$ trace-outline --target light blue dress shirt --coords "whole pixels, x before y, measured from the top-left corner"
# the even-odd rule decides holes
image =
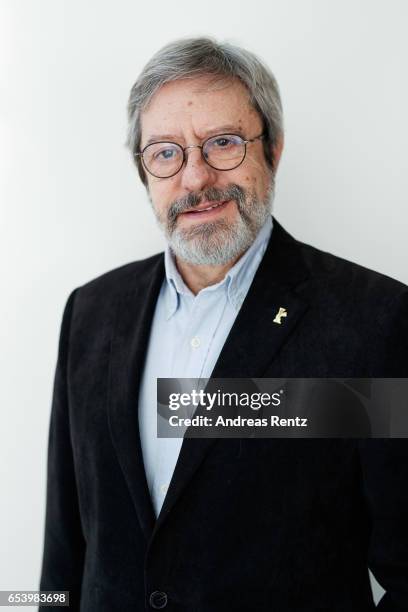
[[[267,246],[272,230],[272,217],[269,216],[252,245],[227,273],[222,281],[203,289],[195,296],[186,285],[176,267],[174,256],[168,246],[165,251],[165,277],[157,300],[140,388],[138,413],[140,434],[144,465],[149,489],[155,512],[158,517],[171,480],[182,443],[183,438],[157,438],[157,378],[210,378],[212,372],[227,337],[248,291]]]

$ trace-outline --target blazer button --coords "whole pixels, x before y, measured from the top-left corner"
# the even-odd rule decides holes
[[[161,609],[165,608],[168,602],[168,598],[166,593],[164,592],[159,591],[155,591],[151,593],[149,600],[150,606],[154,609]]]

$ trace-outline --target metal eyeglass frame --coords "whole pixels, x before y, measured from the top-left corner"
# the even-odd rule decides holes
[[[224,133],[207,138],[201,145],[190,145],[183,148],[180,144],[169,141],[156,141],[145,146],[142,151],[134,153],[134,157],[139,157],[142,161],[143,166],[148,173],[157,178],[164,179],[173,177],[180,172],[187,159],[185,151],[189,149],[197,148],[201,149],[201,157],[210,167],[218,171],[229,171],[235,169],[241,165],[245,159],[247,150],[247,144],[259,139],[262,141],[266,134],[263,133],[251,139],[244,139],[239,134],[229,133]],[[241,139],[244,146],[244,153],[241,161],[237,165],[227,169],[221,169],[211,165],[205,157],[203,152],[203,148],[209,140],[222,137],[223,136],[234,136]],[[146,149],[155,144],[170,144],[178,146],[182,151],[183,155],[183,159],[179,169],[171,175],[164,177],[153,174],[147,167],[144,161],[143,155]]]

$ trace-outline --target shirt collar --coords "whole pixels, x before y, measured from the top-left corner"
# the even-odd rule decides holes
[[[266,221],[258,233],[254,241],[244,254],[227,273],[224,278],[218,283],[201,290],[202,291],[212,291],[216,290],[224,284],[227,289],[228,299],[237,312],[240,308],[242,303],[251,284],[256,271],[265,251],[270,238],[273,227],[272,217],[269,215]],[[181,299],[187,296],[193,299],[194,295],[184,282],[177,268],[174,255],[168,243],[165,249],[165,266],[166,286],[165,284],[166,296],[165,300],[166,306],[166,320],[170,319],[177,310]]]

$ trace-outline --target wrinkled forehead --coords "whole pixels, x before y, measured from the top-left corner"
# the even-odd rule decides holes
[[[239,132],[261,127],[262,123],[260,116],[251,103],[249,91],[243,83],[237,78],[207,76],[176,80],[165,84],[159,88],[141,114],[141,126],[142,144],[155,137],[184,136],[185,132],[194,133],[199,137],[203,137],[215,130],[225,131],[226,126]]]

